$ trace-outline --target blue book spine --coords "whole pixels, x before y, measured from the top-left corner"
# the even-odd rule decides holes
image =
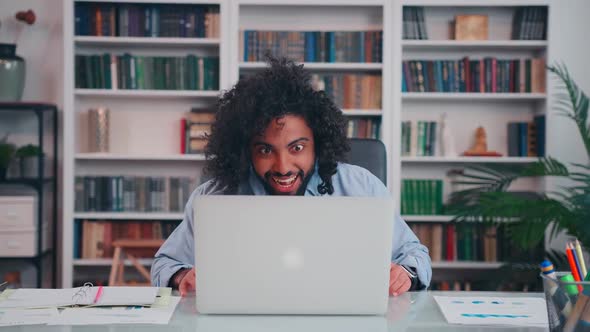
[[[519,129],[519,156],[524,157],[526,157],[528,154],[527,133],[528,135],[528,124],[525,122],[520,122],[518,123]]]
[[[81,226],[82,222],[81,220],[75,220],[74,223],[74,231],[73,238],[74,236],[73,251],[73,257],[74,259],[81,258],[80,247],[80,243],[82,224]]]
[[[406,80],[405,76],[404,65],[402,62],[402,85],[401,90],[402,92],[406,92],[408,91],[407,88]]]
[[[242,33],[244,33],[244,37],[243,35],[244,40],[243,45],[244,43],[244,51],[243,55],[244,55],[243,61],[247,62],[248,61],[249,47],[248,49],[249,41],[249,32],[250,31],[246,30]]]
[[[360,63],[364,63],[367,62],[367,59],[365,59],[365,32],[361,32],[358,32],[359,36],[359,43],[358,47],[359,53],[359,61]]]
[[[328,46],[329,52],[329,62],[333,63],[336,59],[336,49],[335,36],[334,32],[329,32],[327,33],[328,39],[327,37],[328,41],[329,48]]]

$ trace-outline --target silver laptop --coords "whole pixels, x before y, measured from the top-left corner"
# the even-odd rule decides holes
[[[384,314],[387,308],[394,214],[393,201],[387,198],[345,197],[327,197],[231,196],[199,196],[194,200],[195,244],[197,308],[200,313],[224,314],[331,314],[376,315]]]

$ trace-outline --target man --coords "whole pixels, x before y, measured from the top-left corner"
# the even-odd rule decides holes
[[[179,289],[182,295],[195,290],[196,274],[194,268],[193,216],[192,203],[196,195],[219,195],[228,194],[251,195],[279,195],[390,196],[389,192],[380,180],[363,168],[343,163],[345,154],[349,149],[345,133],[347,122],[343,114],[323,91],[315,91],[312,87],[309,74],[302,67],[284,59],[279,60],[270,58],[270,67],[256,75],[240,79],[236,85],[221,97],[206,149],[207,161],[206,169],[213,178],[195,189],[186,206],[184,220],[170,236],[157,253],[151,271],[154,286],[170,286]],[[420,244],[408,225],[397,215],[395,219],[389,294],[395,296],[410,290],[427,288],[431,278],[431,264],[427,248]]]

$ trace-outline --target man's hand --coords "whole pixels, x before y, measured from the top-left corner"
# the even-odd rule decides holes
[[[400,266],[392,263],[391,266],[390,271],[389,296],[396,296],[400,295],[404,293],[410,289],[412,283],[410,277],[404,269]]]
[[[180,293],[183,297],[188,294],[188,293],[196,290],[196,272],[194,267],[191,269],[186,273],[184,275],[178,285],[178,290],[179,288]]]

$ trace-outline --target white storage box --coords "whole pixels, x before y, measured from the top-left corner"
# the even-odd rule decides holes
[[[0,232],[11,229],[29,229],[37,227],[36,219],[37,211],[37,206],[36,197],[32,196],[0,196]]]
[[[0,257],[31,257],[37,255],[37,232],[36,228],[6,229],[2,228],[0,231]],[[43,229],[43,251],[47,250],[50,246],[51,240],[50,228],[45,225]]]

